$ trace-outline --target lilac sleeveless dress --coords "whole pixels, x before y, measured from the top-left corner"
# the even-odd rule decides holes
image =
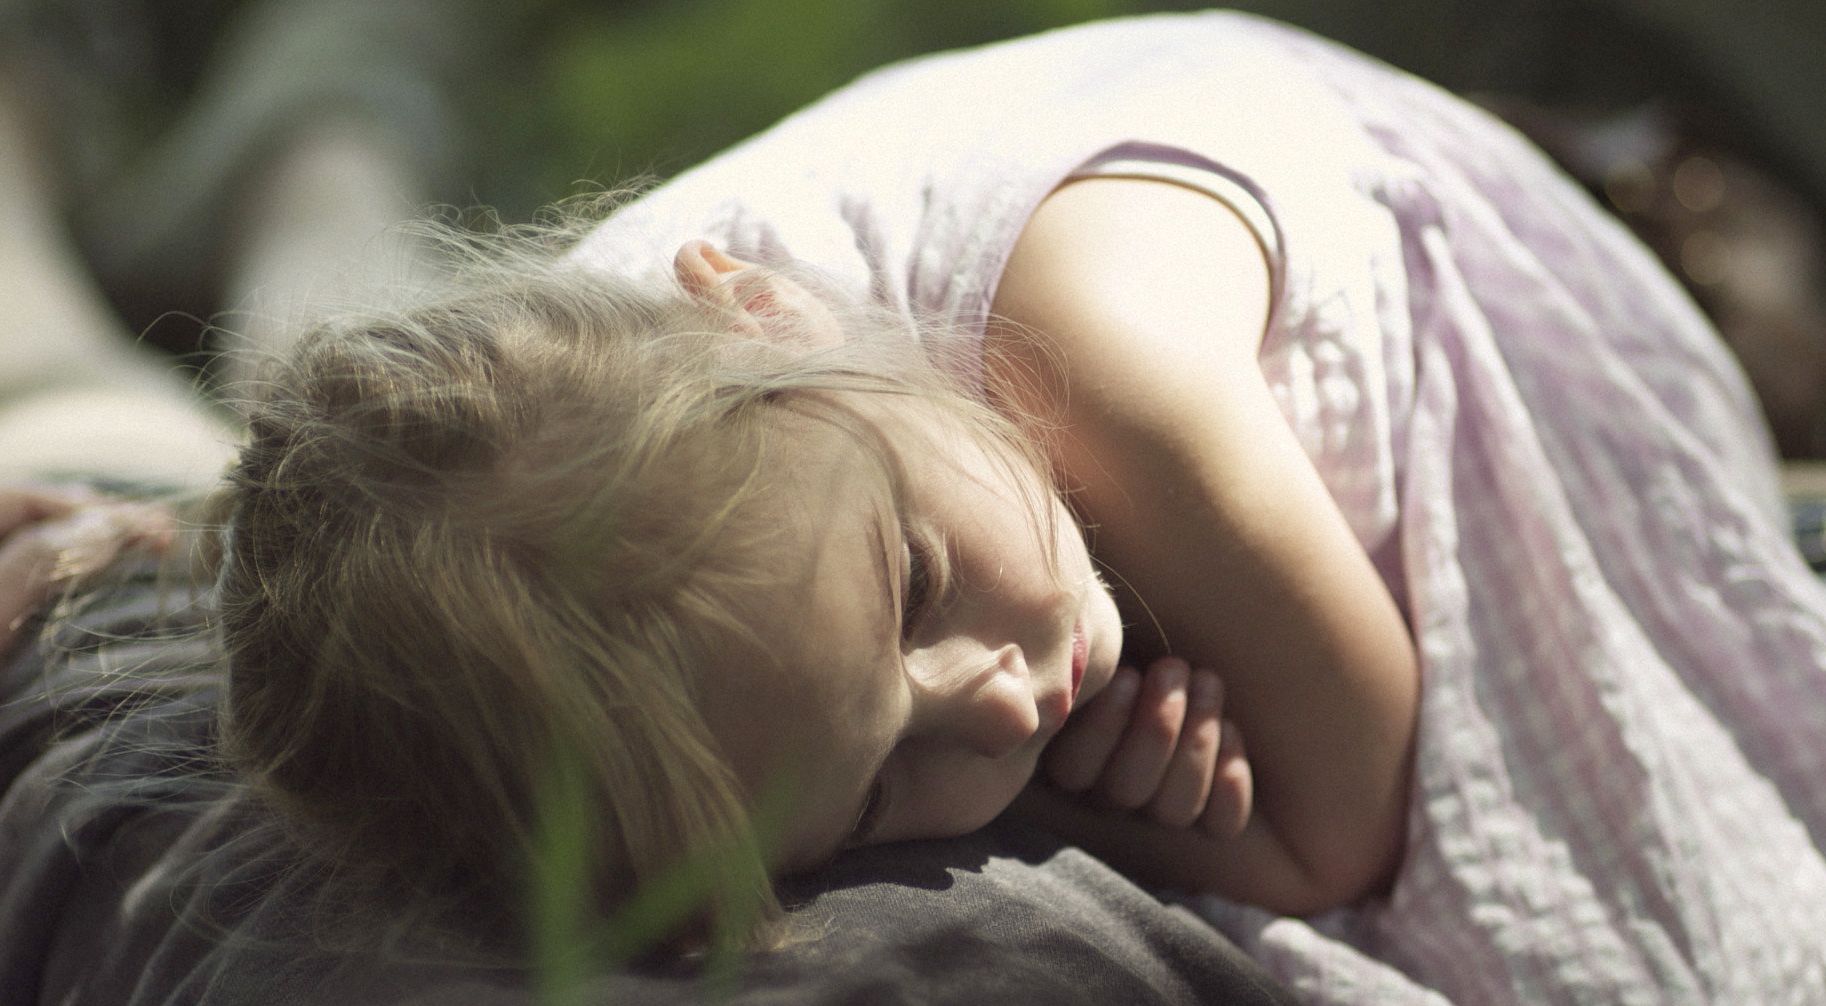
[[[1682,291],[1618,225],[1506,127],[1430,85],[1298,31],[1244,15],[1218,12],[1097,23],[976,50],[928,57],[878,71],[674,181],[604,223],[574,254],[600,269],[661,278],[682,241],[704,235],[756,260],[804,259],[857,295],[940,317],[979,337],[1001,269],[1032,208],[1063,179],[1080,172],[1160,175],[1204,187],[1252,219],[1274,270],[1274,308],[1260,359],[1287,419],[1408,617],[1422,661],[1423,693],[1407,857],[1390,898],[1308,920],[1282,918],[1207,896],[1186,900],[1309,1001],[1342,1003],[1826,1002],[1826,592],[1799,560],[1786,532],[1769,444],[1740,371]]]

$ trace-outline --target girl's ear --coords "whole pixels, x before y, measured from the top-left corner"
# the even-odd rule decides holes
[[[719,291],[719,283],[725,278],[750,268],[754,265],[731,256],[704,239],[692,239],[681,246],[675,257],[674,264],[678,278],[688,291],[697,296],[715,296]]]
[[[734,286],[729,280],[752,265],[728,255],[704,239],[694,239],[681,246],[674,259],[674,271],[683,288],[695,298],[727,309],[737,318],[737,334],[757,338],[764,334],[746,304],[738,303]]]
[[[715,306],[725,308],[735,316],[737,334],[755,338],[773,338],[802,343],[811,349],[842,343],[842,331],[827,306],[794,280],[762,271],[749,282],[742,281],[742,274],[758,266],[731,256],[704,239],[694,239],[681,246],[674,259],[675,275],[688,293]]]

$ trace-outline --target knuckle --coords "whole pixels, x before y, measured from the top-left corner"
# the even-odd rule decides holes
[[[1143,714],[1136,717],[1132,724],[1135,733],[1138,738],[1170,747],[1178,739],[1183,721],[1183,712],[1171,703],[1163,703]]]
[[[1214,762],[1221,745],[1220,729],[1217,721],[1205,721],[1197,723],[1182,731],[1178,741],[1177,756],[1180,760],[1200,764],[1206,764]]]

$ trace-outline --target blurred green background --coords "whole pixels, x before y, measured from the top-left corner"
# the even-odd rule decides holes
[[[475,195],[518,216],[585,179],[601,182],[647,170],[671,175],[869,69],[914,54],[993,41],[1096,18],[1208,5],[1134,0],[643,0],[618,3],[549,2],[525,8],[513,47],[519,55],[497,69],[484,123]],[[1618,109],[1654,98],[1703,107],[1818,203],[1826,193],[1826,4],[1816,0],[1771,0],[1729,5],[1710,0],[1512,0],[1502,3],[1449,0],[1258,0],[1230,5],[1309,28],[1462,92],[1514,94],[1557,105]]]
[[[1208,6],[1160,0],[392,0],[373,9],[410,10],[428,29],[378,57],[425,66],[458,111],[454,163],[437,195],[452,202],[490,204],[517,220],[565,193],[642,173],[673,174],[872,68],[916,54],[995,41],[1092,19]],[[1652,99],[1702,111],[1707,127],[1748,150],[1818,207],[1826,204],[1826,5],[1819,0],[1766,0],[1729,6],[1708,0],[1248,0],[1230,6],[1298,24],[1462,92],[1515,96],[1559,107],[1622,110]],[[345,0],[0,0],[0,33],[22,34],[34,25],[65,37],[48,55],[112,93],[106,106],[84,111],[115,120],[118,135],[92,146],[87,173],[100,179],[176,119],[232,46],[236,24],[268,9],[326,7]]]
[[[529,219],[546,203],[641,176],[670,177],[870,70],[918,54],[993,42],[1088,20],[1206,6],[1172,0],[190,0],[0,0],[0,47],[40,31],[43,61],[63,78],[64,163],[78,240],[130,329],[180,352],[198,345],[198,326],[172,325],[172,317],[209,318],[220,306],[219,249],[206,246],[220,225],[192,223],[188,250],[148,221],[163,202],[166,220],[198,220],[212,190],[225,189],[304,93],[353,91],[421,157],[428,198],[457,206],[492,206],[509,222]],[[1484,102],[1524,129],[1626,221],[1679,275],[1748,364],[1788,454],[1826,457],[1826,1],[1818,0],[1506,0],[1248,0],[1231,6],[1305,27]],[[249,45],[247,23],[298,15],[327,30],[270,32],[266,43]],[[124,233],[148,231],[133,254]],[[184,129],[212,116],[219,129]]]

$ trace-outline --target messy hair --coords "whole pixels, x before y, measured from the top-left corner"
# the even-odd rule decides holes
[[[543,236],[456,242],[463,264],[448,284],[418,307],[320,324],[256,383],[247,403],[248,441],[223,490],[227,526],[217,590],[229,675],[221,728],[226,755],[306,849],[349,889],[498,906],[513,914],[539,853],[550,778],[570,779],[563,796],[590,824],[586,898],[600,907],[624,902],[696,850],[715,850],[720,880],[701,913],[749,947],[775,945],[788,935],[768,876],[771,839],[699,711],[698,696],[734,641],[749,638],[751,604],[775,585],[768,527],[748,518],[768,493],[767,461],[783,448],[782,404],[853,424],[825,391],[913,395],[956,412],[1021,463],[1041,468],[1021,437],[933,360],[967,343],[925,322],[836,292],[812,270],[781,266],[831,304],[846,334],[841,346],[811,350],[789,336],[743,337],[724,310],[670,282],[640,284],[566,261]]]

